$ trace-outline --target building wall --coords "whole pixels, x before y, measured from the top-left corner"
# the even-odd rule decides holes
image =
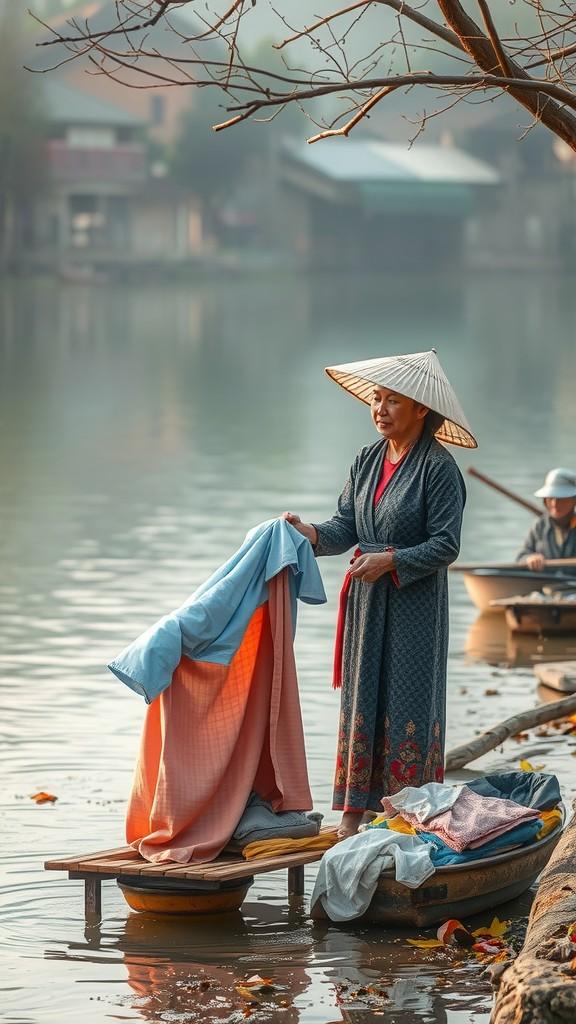
[[[395,269],[456,264],[462,259],[463,219],[440,218],[433,215],[401,216],[364,211],[356,205],[328,202],[287,185],[282,199],[284,240],[295,255],[307,265],[325,269],[355,270],[364,268],[373,269],[378,267]]]
[[[489,208],[480,211],[469,220],[466,233],[466,249],[469,263],[474,266],[554,268],[569,270],[576,267],[576,178],[571,175],[556,175],[547,179],[508,180],[499,192],[498,201]]]
[[[65,78],[66,83],[113,104],[128,112],[146,124],[149,137],[162,144],[170,144],[176,140],[180,131],[180,123],[184,112],[194,104],[194,89],[184,87],[173,87],[144,89],[132,88],[119,84],[104,76],[90,76],[78,65],[73,65]],[[143,76],[138,76],[139,84]],[[128,81],[131,76],[127,73]]]

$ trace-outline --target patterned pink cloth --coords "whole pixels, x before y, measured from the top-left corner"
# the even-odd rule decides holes
[[[510,800],[483,796],[464,786],[460,794],[450,810],[427,820],[425,824],[413,823],[417,829],[434,833],[456,852],[477,848],[512,829],[524,822],[539,817],[538,809],[524,807]],[[411,815],[401,814],[409,821]]]
[[[202,863],[214,859],[228,842],[241,817],[251,790],[255,790],[277,810],[306,810],[312,807],[307,770],[294,655],[289,587],[286,570],[268,582],[269,602],[256,610],[232,662],[227,666],[182,658],[170,685],[148,708],[126,823],[127,840],[144,858],[152,862]]]

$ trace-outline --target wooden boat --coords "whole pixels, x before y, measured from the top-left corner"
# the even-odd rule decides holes
[[[493,602],[505,611],[507,625],[512,632],[535,635],[544,634],[565,634],[576,633],[576,596],[571,598],[560,593],[551,595],[534,595],[516,596]]]
[[[396,880],[392,870],[383,872],[369,907],[365,914],[356,919],[354,923],[416,927],[425,928],[452,918],[464,918],[493,908],[517,897],[532,885],[548,861],[562,833],[563,824],[543,839],[523,847],[466,864],[439,867],[418,889],[411,889]],[[324,907],[318,900],[311,910],[313,920],[328,920]],[[342,922],[349,927],[351,922]]]
[[[463,572],[463,578],[468,593],[472,601],[482,612],[502,613],[502,607],[492,603],[496,601],[527,594],[539,589],[546,585],[552,586],[559,583],[559,574],[551,571],[535,572],[522,568],[512,569],[484,568],[479,567]],[[561,579],[562,583],[566,581]]]

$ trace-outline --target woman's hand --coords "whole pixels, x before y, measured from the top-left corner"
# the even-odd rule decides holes
[[[304,523],[298,515],[290,512],[283,512],[281,517],[291,524],[299,532],[308,539],[313,546],[317,545],[318,537],[316,529],[312,524]]]
[[[348,572],[351,577],[367,583],[373,583],[385,574],[394,570],[395,566],[394,552],[390,551],[375,553],[363,554],[354,559]]]
[[[545,567],[545,557],[540,553],[535,553],[530,555],[526,558],[525,563],[531,571],[542,571]]]

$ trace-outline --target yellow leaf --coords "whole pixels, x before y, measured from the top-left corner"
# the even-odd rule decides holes
[[[418,940],[412,939],[408,939],[405,941],[409,944],[418,948],[427,949],[444,947],[444,943],[436,939],[426,939]]]
[[[255,998],[255,994],[253,990],[243,985],[237,985],[236,988],[237,993],[244,999],[252,1002]]]
[[[510,925],[510,921],[501,921],[496,917],[494,917],[489,928],[483,927],[475,930],[472,934],[475,937],[479,938],[483,937],[502,938],[506,935]]]
[[[528,772],[533,772],[542,770],[545,766],[543,764],[534,766],[531,762],[525,759],[521,759],[519,763],[521,770]]]

